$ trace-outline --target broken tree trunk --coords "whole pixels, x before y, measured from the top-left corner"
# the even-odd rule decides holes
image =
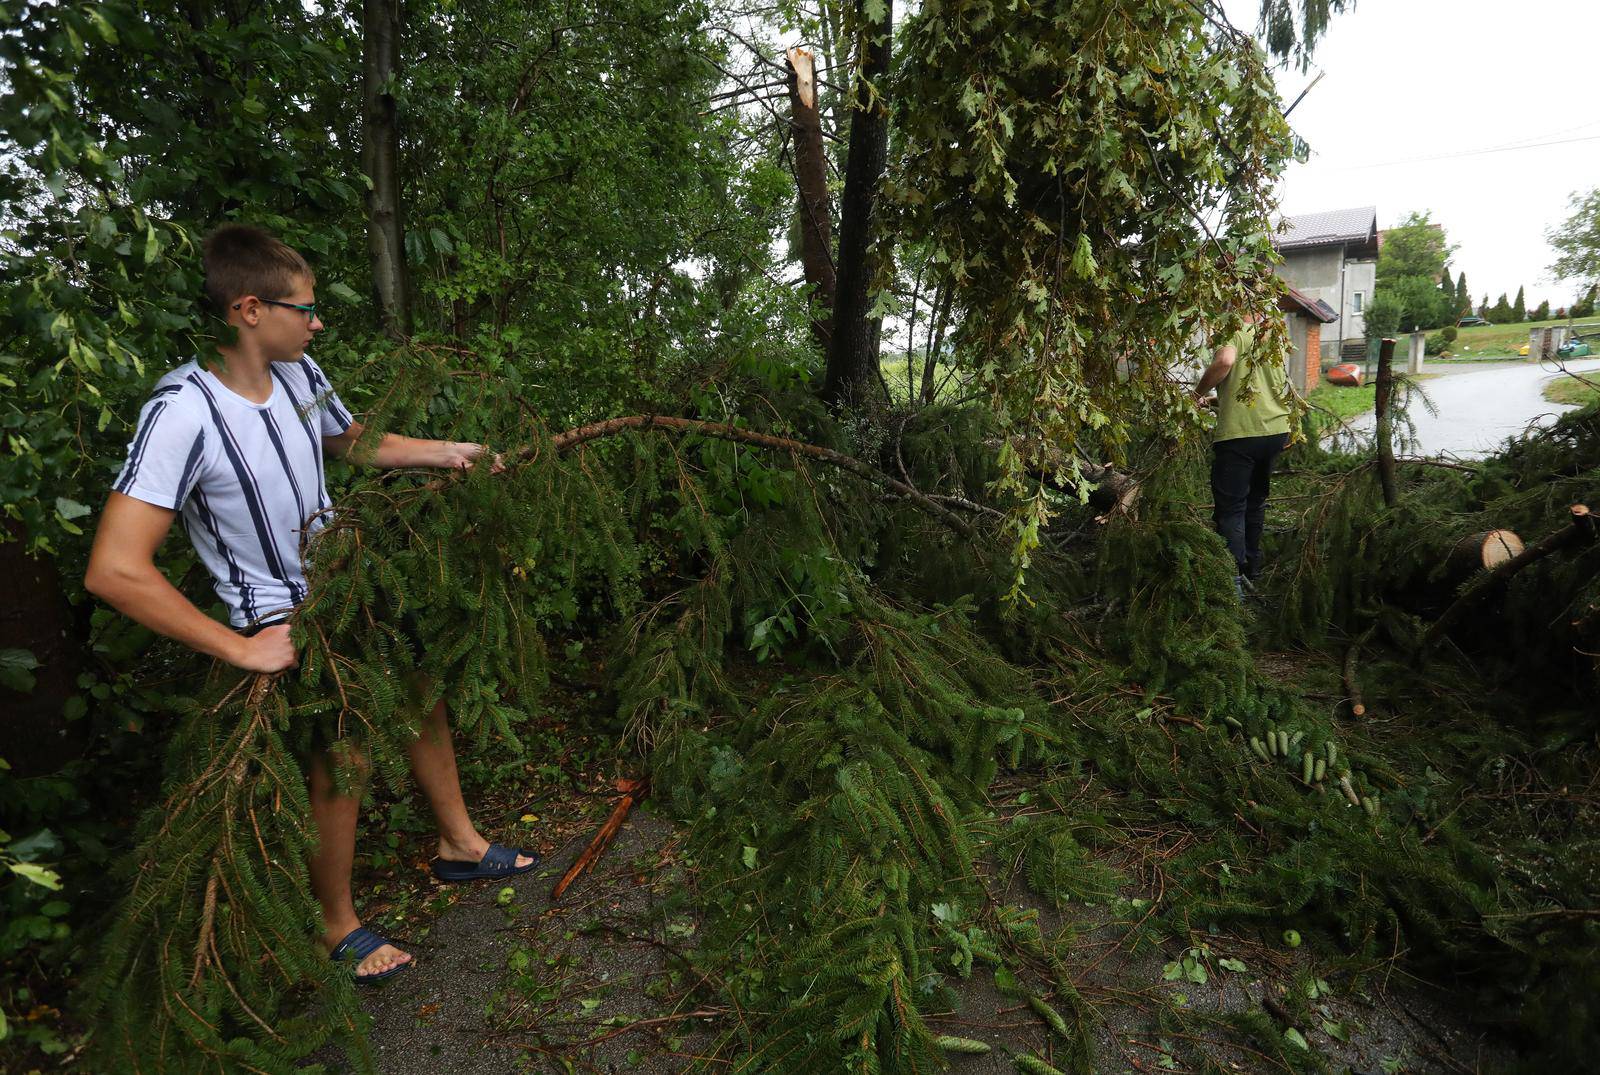
[[[1594,515],[1586,505],[1576,504],[1569,509],[1569,520],[1567,524],[1514,555],[1502,560],[1468,583],[1457,598],[1429,628],[1419,645],[1418,656],[1425,655],[1477,601],[1490,590],[1531,564],[1564,549],[1595,541],[1598,529]]]
[[[836,288],[836,277],[832,249],[832,209],[827,186],[827,166],[820,113],[817,103],[814,56],[808,49],[794,47],[786,53],[796,183],[802,268],[813,308],[812,333],[818,344],[825,349],[829,343]]]
[[[1375,389],[1375,404],[1377,463],[1383,498],[1386,506],[1392,507],[1397,499],[1396,478],[1396,464],[1393,449],[1393,372],[1392,367],[1395,343],[1393,338],[1384,338],[1381,343]]]
[[[859,71],[854,78],[849,139],[841,208],[835,305],[822,396],[831,406],[855,409],[883,398],[884,392],[879,366],[879,336],[882,320],[871,316],[874,268],[871,250],[875,210],[886,163],[888,139],[888,104],[879,96],[888,83],[892,26],[892,2],[871,5],[859,0],[854,7],[858,30]],[[870,18],[869,9],[876,7],[877,19]]]

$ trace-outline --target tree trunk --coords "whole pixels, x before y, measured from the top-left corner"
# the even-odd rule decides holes
[[[1397,499],[1395,460],[1393,449],[1393,380],[1392,369],[1395,341],[1391,338],[1384,338],[1381,343],[1375,390],[1375,406],[1378,472],[1385,505],[1392,507]]]
[[[367,199],[369,222],[369,243],[375,296],[385,331],[397,338],[409,336],[412,326],[405,252],[399,162],[397,104],[392,91],[399,74],[399,42],[402,24],[400,0],[363,0],[363,168],[371,184]]]
[[[873,271],[868,254],[872,236],[872,219],[887,156],[888,116],[884,102],[875,98],[874,87],[884,88],[889,67],[893,2],[884,2],[882,21],[875,25],[866,23],[865,4],[858,0],[857,10],[861,33],[862,72],[856,79],[842,204],[837,269],[837,290],[823,396],[830,405],[852,408],[884,397],[878,364],[880,320],[869,317]]]
[[[802,265],[813,308],[812,332],[820,348],[828,348],[836,289],[836,279],[832,248],[832,209],[827,187],[827,167],[821,121],[817,102],[814,57],[808,50],[796,47],[786,53],[797,191]]]
[[[87,609],[82,623],[76,622],[53,560],[26,555],[26,533],[18,522],[0,528],[0,577],[5,579],[8,594],[0,609],[0,650],[14,649],[29,652],[37,663],[33,690],[20,694],[0,685],[0,754],[21,777],[52,772],[84,753],[88,720],[66,720],[63,707],[79,690],[76,679],[84,667],[85,653],[77,641],[87,635]]]
[[[1430,651],[1433,645],[1440,641],[1471,607],[1491,589],[1531,564],[1559,551],[1576,546],[1594,543],[1600,535],[1595,516],[1585,504],[1574,504],[1569,509],[1569,524],[1489,567],[1480,578],[1470,581],[1457,598],[1429,628],[1418,649],[1419,658]]]
[[[1454,583],[1459,583],[1486,569],[1491,569],[1523,552],[1524,544],[1518,535],[1509,530],[1497,529],[1465,536],[1452,548],[1447,561],[1447,575]]]

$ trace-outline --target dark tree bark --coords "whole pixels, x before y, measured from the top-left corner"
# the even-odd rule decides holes
[[[397,103],[391,89],[399,75],[399,46],[402,22],[401,0],[363,0],[363,168],[372,185],[367,196],[369,227],[368,234],[375,296],[385,331],[399,339],[410,335],[412,325],[404,239],[403,212],[399,171],[399,145]]]
[[[872,219],[886,162],[888,127],[887,109],[881,100],[875,100],[869,82],[882,89],[889,69],[892,3],[884,2],[882,22],[863,29],[861,74],[855,85],[841,215],[837,270],[837,289],[823,396],[830,405],[854,408],[883,398],[883,385],[878,367],[879,319],[869,318],[872,269],[868,256],[872,233]],[[857,0],[857,18],[865,22],[864,4]]]
[[[1377,464],[1383,498],[1386,506],[1393,506],[1397,498],[1395,457],[1393,451],[1393,373],[1392,369],[1395,341],[1391,338],[1384,338],[1381,343],[1375,390],[1375,405],[1377,456]]]
[[[82,623],[75,620],[53,560],[26,555],[26,534],[19,523],[9,523],[0,528],[0,578],[5,579],[6,599],[0,603],[0,648],[30,651],[39,665],[34,671],[36,682],[31,692],[20,695],[0,685],[0,755],[23,777],[52,772],[84,752],[88,721],[67,721],[62,707],[79,689],[75,680],[85,665],[85,653],[75,641],[88,636],[87,608]]]
[[[820,113],[817,104],[814,57],[806,49],[792,48],[786,53],[797,193],[802,266],[814,312],[811,328],[818,345],[827,349],[837,286],[832,249],[832,208],[827,187],[827,166]]]

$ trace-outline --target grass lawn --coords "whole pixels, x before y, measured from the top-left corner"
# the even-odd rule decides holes
[[[907,361],[903,352],[896,354],[887,354],[880,360],[880,368],[892,399],[899,404],[907,401]],[[935,386],[943,382],[943,387],[938,394],[938,402],[950,402],[960,397],[965,380],[958,376],[947,376],[951,372],[948,366],[940,365],[935,368]],[[911,364],[911,388],[913,394],[920,392],[923,360],[919,354]]]
[[[1543,389],[1544,399],[1554,403],[1582,406],[1600,399],[1600,379],[1590,376],[1587,384],[1569,376],[1560,376],[1547,383]]]
[[[1486,327],[1460,328],[1456,342],[1452,345],[1453,359],[1442,359],[1431,356],[1426,361],[1443,361],[1517,357],[1517,350],[1528,342],[1529,330],[1536,328],[1566,326],[1566,320],[1545,320],[1547,321],[1498,324]],[[1600,331],[1600,320],[1585,319],[1574,324],[1579,331],[1586,332]]]
[[[1371,383],[1360,386],[1341,386],[1323,382],[1309,393],[1308,402],[1315,407],[1331,412],[1341,420],[1349,420],[1374,409],[1375,405],[1375,385]]]

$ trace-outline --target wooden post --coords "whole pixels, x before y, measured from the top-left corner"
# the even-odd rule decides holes
[[[1392,367],[1395,347],[1394,338],[1384,338],[1381,343],[1375,389],[1377,462],[1383,498],[1386,506],[1393,506],[1397,498],[1396,481],[1396,465],[1393,450],[1393,417],[1392,413],[1393,381]]]

